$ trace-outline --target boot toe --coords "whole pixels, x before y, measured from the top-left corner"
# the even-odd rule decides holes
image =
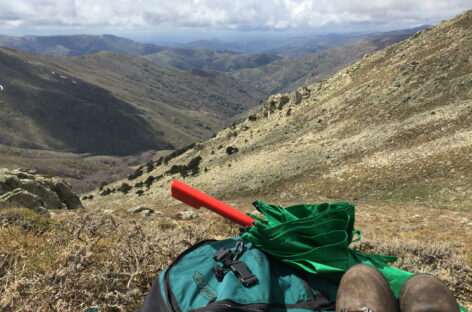
[[[458,305],[453,295],[447,287],[435,276],[428,274],[421,273],[414,275],[405,281],[400,291],[399,301],[401,312],[459,312],[460,310]]]

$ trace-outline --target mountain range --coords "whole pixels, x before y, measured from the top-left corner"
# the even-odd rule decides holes
[[[388,37],[411,34],[432,26],[424,25],[418,27],[407,29],[384,32],[364,33],[335,33],[311,35],[301,35],[285,38],[276,38],[272,37],[253,39],[227,41],[215,39],[211,40],[200,40],[180,45],[189,48],[204,48],[216,51],[228,50],[240,53],[263,53],[275,55],[285,58],[296,58],[315,53],[322,50],[359,42],[380,39]]]
[[[10,48],[0,48],[0,64],[5,75],[0,84],[4,90],[0,94],[0,139],[1,161],[8,167],[26,166],[70,178],[74,185],[85,184],[81,191],[129,173],[129,167],[120,165],[115,169],[113,164],[128,163],[109,156],[99,157],[93,155],[113,155],[124,156],[151,150],[165,150],[178,148],[207,138],[222,128],[247,117],[269,94],[290,91],[298,87],[327,77],[338,69],[354,62],[365,54],[406,38],[410,33],[404,31],[386,38],[383,33],[372,35],[381,38],[326,50],[298,58],[286,59],[270,54],[240,54],[227,50],[221,51],[199,48],[172,48],[140,43],[110,35],[94,36],[0,37],[0,43],[27,50],[34,54]],[[103,172],[98,179],[95,171],[111,170],[109,176]]]
[[[26,51],[31,53],[42,54],[59,57],[78,56],[96,53],[102,51],[110,51],[126,53],[137,55],[145,55],[158,52],[166,48],[151,44],[144,44],[128,39],[111,35],[81,35],[59,36],[27,36],[21,37],[0,35],[0,46]]]
[[[126,155],[149,149],[166,149],[191,143],[206,138],[228,123],[239,114],[259,104],[265,95],[246,85],[215,71],[199,71],[187,72],[161,66],[137,56],[113,52],[107,52],[72,58],[57,58],[0,48],[0,68],[5,75],[0,83],[3,87],[0,97],[0,128],[0,143],[8,146],[83,153]]]

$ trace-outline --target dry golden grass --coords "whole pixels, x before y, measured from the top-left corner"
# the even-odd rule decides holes
[[[204,238],[206,234],[197,227],[188,225],[177,226],[146,220],[129,220],[96,213],[80,213],[62,216],[53,222],[47,220],[29,210],[12,208],[1,211],[0,220],[3,225],[0,230],[0,311],[83,311],[87,308],[98,309],[102,311],[135,311],[140,305],[150,285],[161,270],[185,248]]]
[[[11,208],[0,210],[0,305],[0,311],[84,311],[89,308],[101,311],[135,311],[140,305],[157,275],[166,266],[180,253],[195,242],[208,238],[222,239],[238,235],[239,227],[207,211],[199,210],[200,218],[188,221],[177,221],[166,216],[143,217],[126,215],[121,206],[112,214],[87,209],[83,212],[62,212],[52,220],[44,218],[27,209]],[[357,207],[357,228],[363,231],[365,237],[353,247],[368,252],[391,254],[400,257],[395,266],[414,272],[428,272],[439,276],[455,294],[462,305],[470,309],[472,305],[471,270],[466,256],[472,242],[464,228],[451,228],[458,225],[454,220],[447,224],[447,230],[440,233],[434,228],[418,230],[425,215],[435,219],[442,212],[437,209],[419,208],[412,212],[410,207],[360,203]],[[230,200],[231,205],[249,211],[249,198]],[[394,216],[386,216],[385,212],[392,209],[399,213]],[[392,218],[397,218],[402,226],[395,225]],[[163,208],[164,215],[170,215],[170,209]],[[422,240],[423,235],[429,235],[430,240]],[[455,212],[459,220],[463,212]],[[286,206],[295,202],[278,203]],[[297,202],[306,202],[306,199],[297,199]]]

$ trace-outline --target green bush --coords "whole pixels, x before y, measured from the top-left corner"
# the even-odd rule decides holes
[[[200,171],[199,167],[198,167],[202,159],[201,155],[194,158],[186,165],[173,165],[169,170],[164,173],[170,175],[180,173],[182,177],[186,177],[190,175],[190,174],[193,176],[197,175]]]
[[[113,192],[115,191],[110,189],[111,188],[107,188],[103,190],[100,194],[102,196],[106,196],[112,193]]]
[[[180,149],[175,150],[175,151],[168,155],[163,158],[163,162],[167,165],[168,161],[172,159],[181,155],[190,149],[194,148],[196,144],[194,143]]]
[[[239,151],[239,149],[237,147],[229,146],[226,149],[226,153],[229,155],[233,154]]]
[[[155,179],[153,176],[149,176],[145,181],[144,183],[146,186],[148,190],[153,183]]]
[[[149,161],[146,165],[146,172],[149,173],[155,168],[154,165],[153,161]]]
[[[123,193],[123,194],[127,194],[132,188],[131,186],[126,183],[123,183],[117,190]]]
[[[253,122],[257,120],[257,118],[256,114],[252,114],[254,115],[250,115],[248,118],[249,121]]]
[[[128,180],[130,180],[130,181],[135,179],[139,177],[144,173],[143,168],[143,166],[140,166],[136,171],[128,176]]]

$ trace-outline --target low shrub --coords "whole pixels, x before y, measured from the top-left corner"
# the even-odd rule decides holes
[[[126,183],[122,183],[120,187],[117,190],[123,193],[123,194],[127,194],[132,188],[131,186]]]
[[[130,181],[135,179],[139,177],[144,173],[143,168],[143,166],[140,166],[136,171],[128,176],[128,180],[130,180]]]
[[[229,155],[233,154],[239,151],[239,149],[237,147],[229,146],[226,149],[226,153]]]
[[[201,156],[197,156],[191,160],[190,161],[187,165],[173,165],[169,170],[164,173],[170,175],[180,173],[182,177],[186,177],[190,175],[194,176],[198,174],[200,172],[199,165],[202,159],[202,157]]]

